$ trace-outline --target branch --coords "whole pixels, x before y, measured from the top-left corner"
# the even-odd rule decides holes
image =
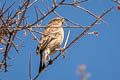
[[[118,0],[111,0],[114,2],[118,4],[119,5],[120,5],[120,1]]]
[[[29,80],[32,80],[31,75],[31,55],[30,53],[29,60]]]
[[[8,57],[8,53],[12,46],[13,45],[14,46],[13,42],[16,36],[17,32],[18,31],[14,31],[14,30],[8,34],[10,35],[5,49],[4,55],[4,59],[3,57],[1,64],[2,62],[5,66],[4,69],[5,67],[5,73],[7,70],[7,65],[6,58]],[[16,23],[17,27],[19,27],[24,19],[25,15],[26,12],[28,8],[27,8],[29,4],[30,0],[25,0],[24,5],[25,7],[21,16],[20,20],[18,24],[17,25]],[[10,24],[5,23],[4,20],[2,18],[0,19],[4,21],[1,22],[3,22],[3,26],[4,24],[7,28]],[[4,13],[9,10],[12,6],[13,4],[9,7],[8,7]],[[13,18],[14,19],[17,14],[15,14],[14,17],[10,18],[12,19]],[[0,16],[1,18],[3,14],[3,13],[0,15]],[[2,66],[4,65],[0,65],[0,69]],[[18,12],[19,12],[19,11],[18,10]],[[8,18],[9,18],[9,17],[8,16]],[[12,25],[13,25],[13,24],[12,23]],[[4,62],[5,63],[3,63],[3,62]]]

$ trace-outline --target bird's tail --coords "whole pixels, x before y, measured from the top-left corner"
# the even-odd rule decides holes
[[[50,58],[48,54],[49,52],[50,54],[50,51],[48,47],[47,49],[41,50],[40,57],[40,61],[39,72],[43,71],[44,68],[45,70],[46,62],[50,60]]]
[[[45,67],[45,55],[44,54],[40,54],[40,62],[39,71],[40,74],[41,70],[42,72]]]

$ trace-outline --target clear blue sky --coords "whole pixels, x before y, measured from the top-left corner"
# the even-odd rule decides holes
[[[101,22],[94,27],[88,32],[94,31],[98,31],[100,36],[96,37],[95,35],[87,35],[87,34],[83,37],[73,46],[69,49],[67,50],[67,54],[65,54],[66,58],[64,60],[61,55],[58,60],[53,64],[47,68],[47,70],[42,73],[38,80],[80,80],[76,73],[77,68],[79,64],[84,64],[88,67],[86,71],[91,73],[91,77],[87,80],[120,80],[120,75],[119,77],[120,71],[120,35],[119,37],[120,31],[120,11],[117,10],[117,4],[113,2],[111,1],[113,0],[88,0],[88,2],[84,3],[81,4],[81,6],[89,10],[97,15],[99,15],[105,10],[106,10],[111,7],[114,6],[114,10],[106,15],[104,16],[103,20],[107,22],[109,24],[105,24]],[[28,74],[28,70],[29,56],[31,52],[32,54],[32,76],[33,78],[36,74],[38,70],[39,62],[39,56],[37,56],[35,52],[37,45],[37,41],[33,41],[31,35],[28,31],[26,37],[23,36],[23,32],[18,33],[18,35],[24,39],[24,43],[25,47],[20,49],[20,55],[16,54],[15,50],[13,49],[10,51],[9,56],[13,59],[8,62],[14,66],[8,67],[9,72],[5,73],[0,71],[0,80],[27,80],[29,79]],[[63,6],[55,10],[62,16],[73,21],[82,25],[86,26],[90,25],[94,20],[95,22],[95,18],[89,15],[85,12],[81,10],[68,6]],[[71,32],[69,40],[69,43],[78,35],[82,32],[83,29],[71,29],[70,28]],[[35,13],[34,8],[30,8],[32,9],[29,9],[27,15],[29,16],[28,19],[31,23],[36,20],[35,19]],[[45,18],[42,25],[46,25],[51,19],[55,17],[52,13],[51,15]],[[43,10],[45,10],[45,3],[41,2],[40,2],[35,5],[39,7]],[[10,3],[11,5],[14,0],[5,0],[7,1],[7,3],[6,8]],[[69,29],[64,29],[65,31],[65,37]],[[4,0],[0,0],[0,4],[1,4],[5,1]],[[21,41],[16,40],[17,45]],[[71,0],[65,0],[68,1],[73,1]],[[45,1],[47,0],[42,0]]]

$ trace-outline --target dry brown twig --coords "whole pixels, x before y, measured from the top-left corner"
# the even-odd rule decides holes
[[[22,22],[25,18],[25,15],[28,8],[29,8],[37,2],[38,0],[33,1],[31,4],[29,4],[30,0],[25,0],[23,3],[22,7],[20,3],[19,6],[20,4],[19,9],[20,10],[16,11],[16,12],[12,17],[12,11],[11,13],[6,20],[4,19],[3,15],[4,15],[12,8],[15,3],[15,2],[5,10],[3,8],[5,5],[5,3],[3,6],[1,10],[0,17],[0,19],[2,22],[0,25],[0,41],[3,36],[4,39],[5,35],[10,35],[8,37],[8,41],[6,46],[6,50],[4,52],[4,57],[1,62],[3,64],[0,64],[0,70],[4,64],[5,68],[5,71],[7,71],[7,66],[6,59],[8,55],[8,53],[12,46],[14,47],[18,54],[18,50],[15,44],[14,43],[14,39],[16,38],[17,30],[14,31],[14,30],[12,25],[17,25],[15,28],[20,26]],[[13,30],[13,31],[10,31],[9,32],[10,25],[11,27]],[[3,30],[7,30],[9,31],[4,31]],[[3,32],[1,34],[1,31],[3,31]],[[22,15],[21,16],[21,17],[18,16]],[[4,33],[3,33],[4,32],[6,32]]]
[[[8,23],[3,20],[5,18],[1,18],[3,17],[3,14],[4,16],[7,11],[8,13],[8,11],[13,5],[13,4],[4,11],[2,8],[2,12],[4,13],[0,13],[0,18],[2,22],[2,24],[0,25],[2,25],[8,29],[8,27],[15,24],[18,26],[16,27],[19,27],[24,19],[25,15],[26,12],[28,8],[27,8],[29,4],[29,1],[31,0],[27,0],[23,3],[25,4],[21,7],[25,6],[23,7],[25,7],[23,11],[20,19],[18,23],[16,24],[16,22],[12,23]],[[9,50],[11,49],[12,45],[14,46],[16,45],[13,45],[13,43],[17,33],[17,31],[13,31],[15,30],[9,32],[8,41],[6,45],[6,47],[4,53],[4,58],[3,58],[1,63],[3,63],[5,67],[4,66],[5,69],[5,73],[7,70],[7,62],[6,62]],[[11,15],[11,19],[15,20],[14,19],[14,17],[16,21],[16,18],[15,18],[17,15],[19,11],[18,11],[14,14],[13,18]],[[0,65],[0,67],[1,69],[3,65]],[[5,28],[0,28],[3,29]],[[11,22],[12,22],[12,21],[11,20]],[[16,50],[16,47],[15,48]]]

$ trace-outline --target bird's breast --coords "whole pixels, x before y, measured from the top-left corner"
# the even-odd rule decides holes
[[[63,28],[59,28],[56,30],[59,30],[58,34],[57,32],[55,36],[54,34],[54,39],[49,43],[47,47],[50,49],[50,54],[48,55],[52,55],[56,53],[56,49],[60,48],[61,45],[63,41],[64,37],[64,32]]]

